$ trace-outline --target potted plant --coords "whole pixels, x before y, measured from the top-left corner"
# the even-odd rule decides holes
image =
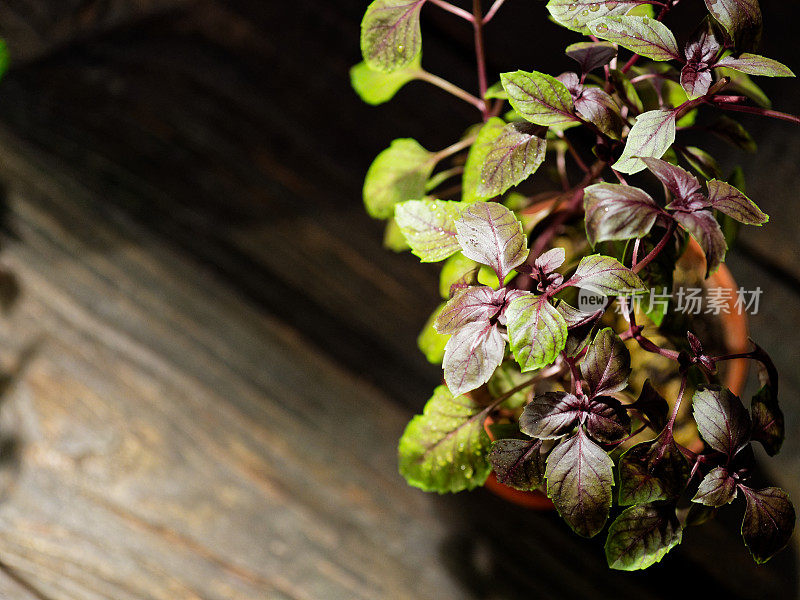
[[[763,23],[757,0],[706,0],[708,14],[700,24],[686,24],[676,0],[550,0],[546,7],[553,22],[588,37],[565,48],[576,69],[556,76],[533,70],[510,70],[489,86],[482,33],[504,2],[497,0],[485,13],[477,0],[471,12],[443,0],[375,0],[367,9],[360,34],[364,62],[351,69],[352,85],[367,103],[387,102],[409,80],[426,80],[476,107],[480,117],[452,146],[433,153],[412,139],[396,139],[370,166],[363,189],[368,214],[387,221],[386,245],[396,250],[409,249],[424,262],[442,262],[440,284],[443,299],[419,339],[429,360],[442,362],[444,383],[435,389],[422,414],[412,418],[399,443],[400,472],[412,486],[441,493],[473,489],[486,483],[510,497],[515,489],[539,506],[544,493],[575,533],[589,538],[607,529],[605,552],[611,568],[635,571],[656,563],[681,541],[683,528],[704,522],[729,503],[744,505],[741,535],[756,562],[765,562],[788,543],[794,526],[795,510],[783,489],[753,485],[754,442],[776,455],[784,437],[776,368],[758,344],[744,342],[747,292],[736,287],[722,263],[739,225],[763,226],[769,219],[746,194],[741,169],[724,177],[712,155],[685,142],[684,129],[714,134],[749,152],[755,147],[751,135],[728,113],[745,112],[800,123],[800,118],[773,110],[750,76],[791,77],[790,68],[756,53]],[[474,95],[421,68],[420,11],[427,2],[451,13],[474,28],[479,95]],[[756,364],[761,386],[747,408],[740,398],[748,364]],[[700,310],[686,310],[689,289]]]

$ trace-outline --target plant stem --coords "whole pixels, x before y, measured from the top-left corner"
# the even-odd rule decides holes
[[[621,73],[627,73],[636,63],[640,57],[640,55],[636,54],[634,54],[623,67],[621,71],[623,72]]]
[[[567,137],[564,132],[556,132],[556,135],[565,142],[570,153],[579,168],[585,173],[589,173],[590,171],[589,167],[585,163],[577,152],[573,145]]]
[[[645,74],[639,75],[630,79],[630,83],[633,84],[641,82],[646,80],[660,78],[664,79],[666,78],[663,74],[657,73],[649,73]]]
[[[432,74],[424,70],[417,71],[417,78],[427,82],[471,104],[483,113],[486,111],[486,105],[484,101],[469,93],[448,81],[438,76]]]
[[[713,103],[716,94],[724,88],[730,83],[731,79],[727,76],[722,78],[713,85],[705,95],[692,100],[688,100],[674,109],[675,116],[676,120],[697,106],[703,103]]]
[[[518,385],[504,393],[497,398],[482,411],[483,413],[487,414],[492,410],[493,410],[509,398],[526,388],[541,380],[549,378],[561,372],[564,368],[560,365],[553,365],[548,368],[543,370],[528,380]]]
[[[677,227],[677,223],[673,220],[670,222],[664,235],[655,247],[640,261],[633,266],[633,272],[637,273],[639,272],[657,257],[664,248],[674,233]]]
[[[580,396],[582,393],[582,389],[580,377],[577,366],[576,366],[575,362],[569,360],[565,358],[570,370],[571,381],[572,389],[573,393]]]
[[[480,98],[484,99],[488,87],[487,82],[485,54],[483,32],[483,15],[481,5],[481,0],[473,0],[473,21],[474,36]],[[484,122],[489,119],[489,111],[484,101],[482,110]]]
[[[477,136],[470,136],[459,141],[435,153],[433,159],[437,162],[460,151],[469,147],[474,143]]]
[[[620,183],[622,185],[628,185],[627,181],[625,179],[622,175],[622,174],[612,168],[611,169],[612,172]]]
[[[746,113],[769,117],[790,122],[797,124],[800,124],[800,117],[798,116],[769,109],[758,107],[738,105],[722,102],[717,104],[718,107],[724,110]]]
[[[745,102],[749,99],[745,96],[737,95],[718,95],[713,98],[714,103],[738,103]]]
[[[559,148],[556,155],[557,169],[561,183],[563,191],[569,191],[570,185],[567,174],[566,167],[565,152],[563,148]]]
[[[426,186],[426,192],[432,191],[440,187],[444,183],[450,179],[456,176],[461,175],[464,171],[464,166],[456,166],[449,169],[440,172],[436,174],[440,179],[438,184],[431,188]]]
[[[684,395],[686,390],[688,375],[684,373],[681,380],[680,390],[673,409],[672,413],[668,422],[666,426],[666,429],[671,435],[682,401]]]
[[[486,15],[483,19],[484,24],[488,23],[495,15],[498,10],[503,4],[506,0],[496,0]]]
[[[529,260],[533,260],[541,254],[549,242],[555,235],[557,230],[567,219],[571,217],[580,206],[583,199],[583,190],[599,176],[606,164],[604,161],[598,160],[591,167],[580,184],[574,188],[568,205],[564,210],[560,211],[549,225],[536,239],[531,248],[529,256]],[[552,296],[569,285],[569,280],[551,292]]]
[[[615,448],[628,441],[634,438],[648,428],[649,424],[645,423],[635,431],[630,434],[624,438],[616,442],[609,444],[614,448]]]
[[[430,0],[431,3],[436,5],[443,9],[464,19],[470,22],[474,21],[474,16],[467,11],[459,7],[455,6],[451,4],[445,0]]]
[[[638,328],[639,332],[634,334],[633,337],[639,345],[644,350],[664,357],[673,360],[677,361],[680,354],[676,351],[666,349],[659,346],[641,334],[641,328]]]

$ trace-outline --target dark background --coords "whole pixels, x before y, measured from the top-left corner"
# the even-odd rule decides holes
[[[7,433],[16,448],[9,475],[14,490],[0,507],[7,540],[0,543],[0,569],[10,598],[529,598],[671,598],[686,594],[736,598],[790,598],[798,595],[797,555],[791,548],[764,567],[755,567],[737,536],[741,505],[727,511],[720,521],[685,533],[685,544],[646,574],[609,573],[600,541],[582,542],[553,515],[526,512],[482,492],[435,498],[407,488],[395,471],[395,442],[410,414],[420,410],[441,374],[416,351],[415,336],[437,302],[437,270],[381,249],[382,226],[363,214],[360,183],[373,157],[396,137],[412,137],[434,151],[450,144],[477,118],[474,109],[421,82],[412,82],[389,104],[375,108],[363,105],[349,87],[348,68],[360,60],[357,33],[366,2],[313,0],[99,1],[13,0],[0,7],[0,32],[7,39],[15,63],[0,85],[0,170],[5,192],[4,261],[18,283],[18,298],[0,330],[12,366]],[[765,288],[761,312],[751,319],[752,335],[777,358],[790,440],[764,473],[800,498],[800,428],[797,405],[800,314],[800,243],[797,239],[800,129],[787,123],[744,117],[761,147],[755,158],[714,145],[726,170],[744,162],[751,197],[773,218],[767,227],[749,231],[728,261],[741,286]],[[518,68],[557,72],[572,67],[561,48],[581,38],[547,22],[544,2],[509,0],[485,32],[491,74]],[[423,9],[424,67],[470,90],[476,89],[471,27],[432,5]],[[799,4],[765,0],[764,54],[800,70],[795,33]],[[800,112],[797,82],[761,80],[777,110]],[[684,0],[671,21],[705,12],[701,1]]]

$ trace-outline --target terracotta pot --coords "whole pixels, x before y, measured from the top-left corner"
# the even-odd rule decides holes
[[[728,304],[728,314],[722,312],[718,315],[722,323],[725,344],[727,352],[732,354],[746,352],[750,348],[746,315],[737,311],[735,305],[738,287],[727,267],[723,265],[705,281],[704,285],[709,288],[723,288],[732,291]],[[543,493],[538,491],[529,492],[517,490],[500,483],[492,471],[486,481],[484,487],[496,495],[522,507],[537,510],[554,510],[553,502]],[[727,361],[727,369],[724,380],[726,386],[736,395],[742,395],[748,376],[748,362],[745,358]],[[702,251],[694,239],[691,239],[684,257],[703,266],[705,261]],[[687,447],[694,452],[702,452],[704,445],[699,437]],[[487,419],[484,426],[491,439],[492,437],[489,427],[492,423]]]

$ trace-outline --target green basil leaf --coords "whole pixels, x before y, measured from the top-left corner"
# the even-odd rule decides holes
[[[618,161],[613,165],[614,169],[627,174],[634,174],[644,169],[645,165],[641,157],[661,158],[675,141],[676,129],[675,110],[654,110],[643,113],[638,116],[634,125],[629,132],[623,153]]]
[[[415,140],[408,138],[394,140],[390,147],[380,153],[373,162],[367,173],[363,189],[363,200],[369,216],[379,219],[387,219],[393,216],[396,203],[408,200],[417,200],[425,197],[425,185],[435,166],[435,155],[424,148]]]
[[[553,363],[566,344],[567,326],[563,317],[547,300],[545,296],[526,295],[511,301],[506,310],[507,326],[512,352],[523,373],[538,369]]]
[[[445,386],[438,386],[425,407],[423,414],[415,416],[408,425],[400,440],[399,447],[399,471],[410,485],[429,491],[444,493],[471,489],[483,485],[491,470],[486,456],[491,442],[484,429],[485,411],[469,397],[463,396],[454,397]]]
[[[607,562],[612,569],[629,571],[645,569],[658,562],[673,548],[682,541],[682,529],[672,506],[657,504],[642,504],[627,509],[620,514],[610,527],[605,546]]]
[[[459,202],[424,199],[425,200],[411,200],[396,204],[395,210],[395,219],[410,247],[413,254],[419,257],[422,262],[438,262],[447,258],[461,249],[456,236],[455,219],[459,216],[463,205]]]
[[[573,113],[573,102],[571,94],[565,85],[555,77],[539,72],[516,71],[501,74],[501,81],[509,97],[510,104],[521,117],[534,124],[545,126],[549,126],[574,122],[578,120]]]
[[[374,70],[392,72],[410,65],[421,51],[420,11],[426,0],[374,0],[368,7],[361,23],[361,51],[366,63]]]

